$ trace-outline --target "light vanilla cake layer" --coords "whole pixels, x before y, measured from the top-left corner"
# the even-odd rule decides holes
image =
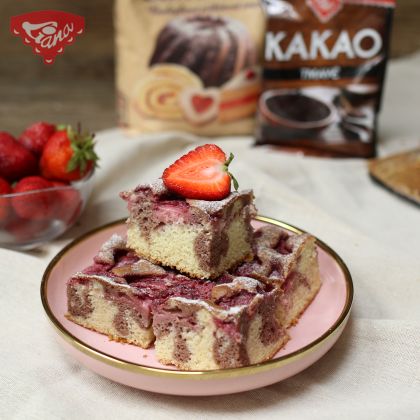
[[[198,257],[197,259],[196,245],[199,240],[206,240],[201,238],[204,230],[201,226],[178,224],[165,225],[156,229],[153,233],[148,236],[142,234],[140,227],[135,223],[129,223],[127,231],[127,243],[139,255],[155,263],[171,267],[196,278],[211,278],[219,275],[231,268],[236,266],[247,259],[251,259],[252,255],[248,237],[247,228],[244,223],[243,218],[238,218],[233,220],[225,231],[228,243],[235,245],[228,246],[225,254],[220,256],[220,261],[217,265],[207,269],[203,267]],[[210,232],[204,235],[211,236]]]
[[[67,318],[76,323],[89,329],[108,335],[110,339],[117,341],[123,341],[129,343],[134,344],[143,348],[149,348],[153,343],[155,338],[152,327],[145,328],[141,326],[133,315],[133,311],[128,308],[125,310],[105,297],[104,290],[104,285],[99,282],[93,280],[83,284],[74,285],[72,288],[73,293],[91,309],[82,316],[75,315],[78,312],[70,307]]]

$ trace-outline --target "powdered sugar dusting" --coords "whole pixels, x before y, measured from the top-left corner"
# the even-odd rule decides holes
[[[119,194],[121,198],[127,201],[135,201],[135,199],[139,194],[139,193],[143,191],[148,190],[154,195],[159,197],[162,196],[170,195],[169,191],[164,184],[162,179],[158,179],[152,182],[138,185],[134,188],[130,190],[124,191]]]
[[[227,309],[223,309],[214,305],[209,302],[205,300],[197,299],[198,300],[181,297],[173,297],[168,300],[169,305],[174,302],[172,301],[177,301],[189,305],[197,305],[201,306],[208,311],[220,318],[225,318],[233,315],[237,315],[243,312],[247,307],[247,305],[234,306]]]
[[[147,185],[151,190],[154,194],[158,195],[162,195],[169,194],[169,190],[166,187],[162,179],[158,179],[152,182]]]
[[[116,281],[120,278],[112,277],[110,277],[103,275],[87,274],[79,272],[76,272],[72,277],[72,279],[78,279],[95,280],[102,281],[112,285],[128,289],[132,289],[133,288],[129,285],[125,283]],[[123,280],[125,279],[120,279]]]
[[[162,267],[157,265],[144,259],[140,259],[132,264],[130,264],[114,267],[111,271],[115,274],[119,276],[134,276],[142,277],[147,276],[166,275],[166,270]]]
[[[263,287],[263,284],[259,281],[255,279],[249,277],[239,276],[241,277],[237,277],[230,283],[224,284],[230,288],[235,289],[244,289],[252,293],[257,293],[257,288],[259,287]]]
[[[116,250],[120,249],[124,250],[127,249],[126,239],[121,236],[117,234],[113,234],[108,241],[103,244],[97,255],[94,259],[96,263],[109,264],[115,264],[114,254]]]
[[[245,262],[235,270],[235,274],[250,277],[264,278],[271,281],[281,284],[293,269],[299,257],[301,250],[306,242],[315,240],[310,234],[293,235],[277,226],[265,226],[254,232],[254,247],[257,258],[250,262]]]
[[[210,215],[212,215],[223,210],[223,209],[234,201],[240,198],[247,198],[251,203],[253,199],[253,194],[252,190],[246,190],[239,192],[232,192],[225,198],[221,200],[210,201],[206,200],[188,199],[172,194],[166,187],[162,179],[158,179],[150,183],[141,184],[132,190],[130,191],[123,192],[119,195],[124,199],[129,201],[132,196],[133,199],[140,192],[146,190],[150,190],[152,194],[158,197],[164,197],[165,200],[182,201],[186,202],[189,206],[197,208],[205,212]]]
[[[312,238],[311,235],[305,234],[298,235],[292,235],[281,238],[280,235],[280,244],[276,247],[280,249],[275,249],[257,241],[257,255],[263,259],[267,256],[275,259],[280,262],[281,267],[282,265],[283,276],[286,277],[295,265],[300,254],[299,250],[301,249],[303,244]],[[277,228],[278,230],[282,231],[281,229]],[[275,228],[274,226],[269,228]],[[260,228],[265,229],[266,227]]]
[[[239,294],[243,291],[256,295],[260,294],[258,288],[260,288],[260,290],[264,290],[264,284],[254,278],[241,276],[235,278],[229,283],[224,283],[216,285],[212,290],[212,298],[216,301],[225,298],[229,298],[235,295]]]
[[[239,192],[232,192],[225,198],[221,200],[212,201],[191,199],[185,199],[190,206],[198,208],[203,211],[211,215],[216,213],[222,210],[234,201],[240,198],[244,197],[249,198],[251,202],[253,198],[252,190],[246,190]]]

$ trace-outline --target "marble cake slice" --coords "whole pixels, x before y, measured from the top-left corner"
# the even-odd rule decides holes
[[[161,265],[173,268],[193,278],[212,279],[217,278],[225,271],[231,269],[246,260],[252,258],[252,234],[251,219],[256,215],[252,191],[233,192],[223,200],[213,201],[186,199],[171,194],[166,188],[161,180],[152,184],[140,185],[133,190],[121,193],[121,197],[128,202],[129,212],[127,238],[128,245],[140,256]]]
[[[255,258],[250,262],[245,262],[236,269],[232,274],[256,278],[269,283],[282,290],[280,304],[277,308],[281,324],[286,327],[296,324],[302,314],[317,294],[321,286],[321,282],[315,238],[308,234],[295,234],[274,225],[268,225],[254,231],[253,243]]]

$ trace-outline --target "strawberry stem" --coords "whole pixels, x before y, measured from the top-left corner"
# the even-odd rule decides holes
[[[234,157],[233,153],[230,153],[228,160],[224,163],[223,168],[223,169],[230,177],[236,192],[239,188],[239,184],[237,180],[231,172],[229,172],[228,168]]]
[[[70,145],[73,152],[73,154],[67,165],[67,171],[70,172],[78,168],[83,174],[87,167],[89,162],[93,162],[94,166],[95,167],[99,166],[97,164],[98,157],[94,150],[95,145],[94,138],[94,134],[81,133],[81,128],[79,123],[76,132],[69,126],[67,126],[67,135],[70,141]]]

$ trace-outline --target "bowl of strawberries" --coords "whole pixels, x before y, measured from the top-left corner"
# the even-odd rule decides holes
[[[95,152],[94,135],[81,132],[80,127],[76,130],[67,125],[55,125],[44,122],[38,122],[26,128],[22,134],[17,138],[6,132],[0,130],[0,247],[22,250],[32,249],[61,235],[77,221],[85,206],[92,190],[94,173],[98,158]]]

